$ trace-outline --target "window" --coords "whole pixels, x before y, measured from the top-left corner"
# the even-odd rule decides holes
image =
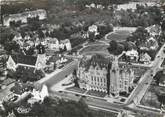
[[[104,77],[104,82],[106,82],[106,79]]]
[[[125,85],[127,85],[127,81],[125,81]]]

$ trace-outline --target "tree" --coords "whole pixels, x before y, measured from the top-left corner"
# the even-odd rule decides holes
[[[165,18],[162,22],[161,27],[162,31],[165,31]]]
[[[34,104],[31,112],[30,111],[30,115],[33,115],[43,117],[52,117],[52,115],[56,117],[92,117],[92,114],[90,112],[88,107],[83,100],[79,101],[80,102],[70,101],[66,101],[59,99],[54,99],[49,97],[44,99],[44,103],[42,104],[36,103]]]
[[[79,87],[78,81],[77,72],[75,69],[73,72],[73,82],[75,83],[75,87]]]
[[[45,36],[42,30],[38,30],[38,34],[39,38],[43,39]]]
[[[94,42],[95,40],[95,36],[96,38],[95,33],[96,32],[89,32],[89,40],[90,42]]]
[[[109,44],[110,47],[109,48],[108,47],[109,51],[113,51],[117,50],[118,43],[114,40],[112,40]]]
[[[118,42],[117,42],[114,40],[113,40],[109,43],[109,47],[107,49],[109,53],[116,55],[118,55],[122,54],[122,53],[124,50],[125,49],[124,44],[122,44]]]
[[[19,52],[19,50],[20,46],[14,41],[8,41],[10,42],[5,42],[4,45],[4,49],[8,52],[6,53],[11,54],[13,52],[11,51]]]
[[[165,97],[165,93],[161,93],[163,92],[159,90],[155,92],[157,93],[156,94],[158,98],[158,101],[162,104],[159,106],[165,105],[165,99],[164,101]]]
[[[162,78],[163,72],[164,71],[160,71],[157,73],[156,74],[154,77],[156,84],[159,85],[160,81],[161,76]]]
[[[40,70],[35,70],[32,68],[27,69],[27,68],[19,66],[18,68],[17,66],[16,72],[13,73],[12,78],[18,80],[20,80],[24,82],[31,81],[31,82],[36,81],[44,77],[45,76],[43,72]]]
[[[34,47],[30,47],[27,51],[25,48],[24,52],[27,54],[25,55],[32,55],[36,52],[34,52],[35,48]]]
[[[105,36],[105,34],[106,34],[113,31],[113,25],[111,24],[106,24],[108,23],[104,24],[98,25],[99,39]]]
[[[149,33],[145,28],[140,26],[140,27],[137,28],[135,32],[131,33],[133,34],[127,38],[127,41],[130,41],[135,42],[136,46],[138,47],[142,44],[146,42],[146,41],[149,37]]]

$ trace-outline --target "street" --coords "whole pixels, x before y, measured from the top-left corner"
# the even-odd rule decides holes
[[[81,96],[75,96],[75,94],[67,93],[62,92],[62,93],[57,92],[53,92],[53,94],[61,97],[65,99],[78,100],[81,98],[83,98],[88,105],[91,106],[97,107],[99,108],[113,110],[117,111],[121,111],[123,109],[127,109],[135,111],[133,112],[138,112],[150,114],[152,113],[154,115],[162,115],[159,112],[151,110],[147,110],[142,108],[136,107],[135,103],[134,105],[134,100],[136,100],[138,95],[139,102],[140,101],[147,90],[153,78],[153,77],[159,69],[159,68],[163,61],[162,57],[165,58],[165,54],[163,52],[163,48],[165,47],[165,43],[161,48],[156,57],[153,63],[151,68],[148,70],[146,72],[143,76],[134,92],[133,93],[129,98],[126,104],[110,103],[104,100],[97,99],[89,97],[85,97],[85,98]],[[130,108],[129,105],[133,105],[134,108]],[[51,84],[54,82],[50,82],[51,80],[48,82]],[[59,75],[56,75],[56,79],[57,77]],[[58,81],[57,79],[56,83]],[[153,74],[152,76],[150,75]],[[62,74],[61,72],[60,74]],[[63,76],[65,76],[64,74]],[[158,57],[159,56],[161,57]]]
[[[78,62],[79,61],[76,60],[72,61],[72,62],[68,64],[58,72],[55,71],[55,73],[49,77],[46,77],[37,82],[39,84],[43,84],[47,85],[47,86],[50,90],[52,86],[56,84],[62,80],[67,76],[72,73],[75,69],[77,69]]]
[[[105,100],[98,99],[90,97],[85,96],[85,97],[80,96],[76,96],[75,94],[64,92],[60,93],[52,90],[53,86],[61,81],[66,78],[69,74],[73,72],[74,69],[77,69],[78,61],[76,60],[70,63],[66,66],[60,71],[54,74],[49,78],[45,78],[46,80],[43,79],[39,82],[37,83],[46,84],[52,94],[52,95],[60,97],[65,99],[78,100],[82,97],[89,106],[94,106],[99,108],[112,110],[119,111],[120,111],[125,108],[132,110],[136,112],[151,113],[156,115],[161,113],[157,112],[156,112],[137,107],[135,103],[138,98],[137,104],[139,104],[140,101],[150,85],[150,84],[152,81],[153,77],[159,69],[159,68],[163,61],[162,57],[165,58],[165,55],[163,51],[165,44],[164,44],[159,51],[152,65],[146,72],[141,79],[138,85],[132,93],[129,98],[126,104],[112,103],[110,103]],[[128,105],[133,105],[132,108]],[[152,76],[150,75],[153,74]]]

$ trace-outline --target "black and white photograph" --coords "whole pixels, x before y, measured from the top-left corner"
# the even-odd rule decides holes
[[[0,0],[0,117],[165,117],[165,0]]]

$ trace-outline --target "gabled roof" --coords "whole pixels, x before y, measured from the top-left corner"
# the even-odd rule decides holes
[[[35,66],[37,59],[38,58],[34,56],[22,55],[11,55],[12,58],[17,65],[18,63],[21,64],[30,65]]]
[[[85,67],[86,70],[88,70],[90,66],[96,67],[97,65],[101,68],[108,68],[109,62],[110,64],[109,58],[105,58],[105,57],[99,54],[96,54],[91,57],[91,58],[86,60],[82,59],[80,62],[79,66]]]

